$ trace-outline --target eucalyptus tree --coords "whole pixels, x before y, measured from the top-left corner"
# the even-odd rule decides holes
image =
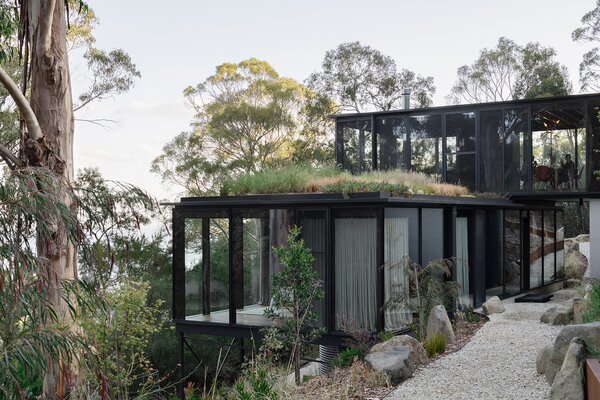
[[[566,67],[556,60],[556,51],[550,47],[546,47],[534,42],[530,42],[524,47],[505,37],[501,37],[495,48],[490,49],[486,48],[482,49],[473,64],[460,66],[457,71],[457,79],[448,98],[451,103],[476,103],[561,95],[568,95],[572,90]]]
[[[322,62],[322,70],[311,74],[307,80],[307,85],[321,95],[332,98],[338,105],[338,111],[345,111],[358,112],[401,108],[403,89],[411,89],[411,100],[416,107],[425,107],[432,104],[432,97],[435,92],[433,77],[424,77],[406,69],[398,71],[395,60],[379,51],[359,42],[341,43],[336,49],[327,51]]]
[[[331,101],[320,96],[295,80],[281,76],[267,62],[252,58],[238,63],[225,63],[216,67],[215,73],[196,86],[185,88],[184,95],[188,103],[196,112],[189,132],[181,133],[163,147],[163,152],[152,162],[152,171],[160,175],[163,182],[182,186],[189,194],[216,193],[224,178],[244,173],[256,172],[264,168],[291,162],[301,162],[314,163],[323,158],[323,148],[327,139],[326,122],[328,114],[333,110]]]
[[[585,91],[590,91],[595,92],[600,91],[600,49],[595,47],[584,54],[579,70],[581,89]],[[580,42],[589,42],[594,43],[600,41],[600,0],[598,0],[595,7],[584,15],[581,20],[582,26],[572,32],[572,40]]]

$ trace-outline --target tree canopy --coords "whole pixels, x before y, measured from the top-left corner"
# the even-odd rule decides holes
[[[448,97],[451,103],[474,103],[564,95],[570,94],[572,88],[566,67],[556,60],[556,51],[550,47],[545,47],[538,43],[531,42],[522,47],[508,38],[502,37],[498,41],[496,47],[491,49],[485,48],[481,50],[479,56],[473,64],[460,66],[457,71],[458,78]]]
[[[333,111],[331,102],[292,79],[280,76],[267,62],[253,58],[237,63],[225,63],[216,67],[215,73],[196,86],[185,88],[184,96],[196,112],[191,131],[182,133],[163,147],[163,153],[153,161],[152,171],[160,174],[164,182],[180,185],[190,193],[214,192],[222,179],[241,173],[255,172],[264,168],[292,162],[313,162],[324,159],[324,148],[326,137],[326,116]]]
[[[398,70],[395,61],[390,57],[383,54],[379,51],[359,42],[341,43],[336,49],[326,52],[322,65],[322,70],[311,74],[307,80],[307,86],[324,96],[334,99],[339,107],[338,111],[348,111],[359,112],[402,108],[401,104],[403,89],[411,89],[411,102],[418,107],[424,107],[432,104],[432,97],[435,92],[433,77],[424,77],[406,69]]]
[[[579,70],[581,89],[584,91],[591,91],[593,92],[600,91],[600,49],[595,47],[584,54],[582,62],[580,64]],[[572,32],[572,40],[580,42],[596,42],[600,41],[600,0],[597,0],[595,8],[585,14],[581,20],[582,26]]]

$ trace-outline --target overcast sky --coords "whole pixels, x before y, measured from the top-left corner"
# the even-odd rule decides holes
[[[103,118],[118,120],[117,124],[107,129],[83,122],[76,123],[75,142],[75,168],[98,167],[106,179],[125,181],[142,187],[161,199],[177,199],[180,188],[162,186],[158,177],[149,172],[151,161],[160,154],[162,146],[180,132],[188,129],[193,114],[184,104],[182,92],[185,87],[197,84],[213,73],[216,65],[225,62],[237,62],[254,56],[267,61],[281,74],[300,81],[319,68],[325,52],[343,42],[358,41],[371,46],[394,58],[399,68],[406,68],[422,75],[433,76],[437,87],[433,105],[444,105],[459,66],[472,63],[482,48],[495,46],[499,37],[505,36],[522,45],[533,40],[557,49],[559,61],[568,67],[577,94],[578,90],[578,66],[583,54],[591,46],[572,42],[570,33],[580,25],[580,18],[595,5],[595,0],[402,0],[390,1],[264,0],[214,1],[88,0],[101,22],[95,31],[96,47],[103,49],[123,48],[129,53],[143,76],[129,93],[91,105],[75,116],[82,119]],[[79,54],[73,54],[71,60],[75,96],[84,89],[86,68]]]

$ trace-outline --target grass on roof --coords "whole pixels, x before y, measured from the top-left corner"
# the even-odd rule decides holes
[[[275,194],[298,193],[335,193],[388,192],[396,196],[406,197],[416,194],[451,196],[464,196],[470,194],[467,188],[463,186],[437,182],[434,178],[424,174],[397,170],[389,171],[375,171],[357,175],[353,175],[336,168],[318,168],[303,166],[290,166],[273,169],[268,169],[252,174],[244,175],[227,180],[223,184],[220,191],[221,195]]]

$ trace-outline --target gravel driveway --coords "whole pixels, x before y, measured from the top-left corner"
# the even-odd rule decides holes
[[[411,400],[420,399],[428,400],[443,399],[487,399],[491,400],[504,399],[548,399],[550,388],[543,375],[536,374],[535,360],[538,350],[545,345],[553,342],[561,328],[540,323],[539,319],[544,310],[557,305],[553,303],[536,304],[532,303],[504,303],[506,310],[503,314],[490,315],[490,321],[479,330],[468,344],[459,351],[438,359],[417,372],[414,377],[406,381],[385,398],[386,400],[403,399]]]

